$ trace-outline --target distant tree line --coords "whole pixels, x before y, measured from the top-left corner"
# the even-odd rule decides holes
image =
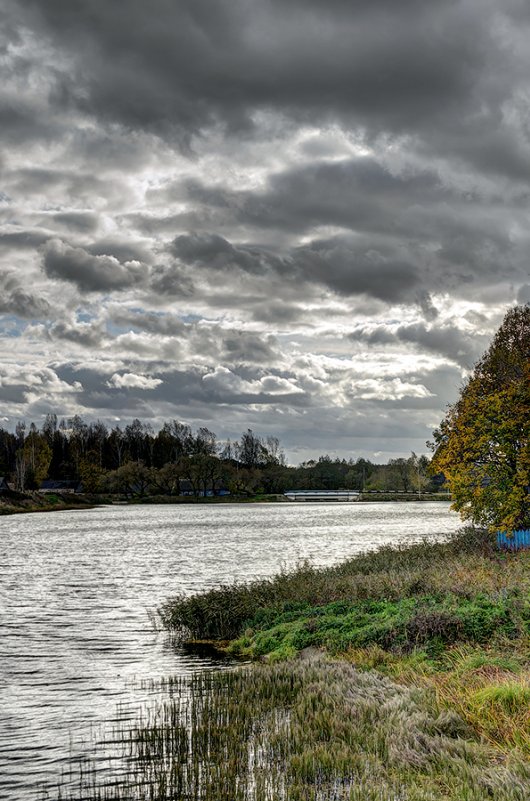
[[[437,490],[441,481],[428,475],[428,460],[426,456],[393,459],[386,465],[375,464],[365,458],[334,459],[326,455],[305,462],[296,467],[286,465],[279,439],[273,436],[261,437],[249,429],[236,441],[219,441],[215,433],[204,426],[194,431],[189,425],[176,420],[167,421],[156,433],[151,425],[136,419],[123,428],[116,426],[110,429],[100,421],[87,423],[79,415],[59,421],[56,414],[48,414],[40,430],[34,423],[18,422],[14,433],[0,428],[0,474],[8,477],[19,491],[38,489],[44,479],[78,481],[86,493],[113,492],[128,496],[193,494],[197,496],[227,491],[234,495],[246,495],[283,493],[286,489],[342,489],[417,492]]]

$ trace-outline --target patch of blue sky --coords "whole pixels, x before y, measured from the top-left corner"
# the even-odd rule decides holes
[[[21,336],[29,324],[28,321],[23,320],[15,315],[0,315],[0,336],[15,338]]]
[[[121,325],[109,320],[106,324],[106,329],[109,334],[113,336],[118,336],[127,333],[132,330],[134,331],[139,330],[134,327],[134,325],[129,324],[125,325]]]
[[[185,323],[192,323],[207,319],[202,315],[190,313],[191,314],[182,314],[178,316],[181,321]]]
[[[164,311],[151,310],[147,311],[143,308],[139,307],[129,307],[128,311],[140,315],[149,315],[149,317],[165,318],[166,317],[175,317],[183,323],[192,323],[207,319],[202,315],[191,313],[185,314],[177,313],[177,314]]]
[[[87,323],[92,322],[97,316],[97,314],[89,312],[89,311],[77,309],[76,314],[76,318],[78,322]]]

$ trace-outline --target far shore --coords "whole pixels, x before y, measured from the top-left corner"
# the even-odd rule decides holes
[[[132,505],[227,504],[312,503],[308,501],[302,502],[289,500],[282,494],[247,496],[234,496],[230,495],[207,497],[181,496],[148,496],[125,498],[120,496],[64,493],[43,493],[36,491],[23,493],[13,492],[0,494],[0,516],[26,513],[89,509],[104,505]],[[360,494],[359,499],[348,503],[367,502],[447,502],[451,500],[449,493],[426,493],[370,492]],[[347,503],[345,502],[327,502],[331,503]]]

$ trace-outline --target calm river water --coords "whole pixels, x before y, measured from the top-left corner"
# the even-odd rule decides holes
[[[132,716],[150,696],[150,680],[216,665],[214,660],[188,654],[171,644],[165,633],[154,630],[148,614],[171,594],[192,592],[229,582],[268,576],[307,557],[316,565],[330,565],[354,554],[387,543],[447,535],[459,527],[459,520],[445,503],[400,503],[300,504],[257,505],[115,506],[82,511],[31,514],[0,518],[1,610],[0,653],[0,797],[12,801],[38,799],[40,788],[48,787],[49,798],[55,798],[57,781],[86,750],[103,725],[121,717]]]

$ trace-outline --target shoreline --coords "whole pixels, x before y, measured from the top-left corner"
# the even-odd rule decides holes
[[[445,494],[424,494],[420,497],[411,493],[364,493],[358,500],[349,502],[325,501],[292,501],[280,495],[245,497],[228,496],[202,497],[178,496],[147,496],[140,498],[111,498],[107,495],[65,495],[60,493],[44,494],[35,491],[28,493],[7,493],[0,497],[0,516],[29,513],[90,509],[102,506],[173,505],[255,504],[287,503],[309,505],[313,503],[320,504],[324,503],[333,504],[379,503],[396,502],[402,503],[421,502],[450,502],[451,498]]]
[[[192,676],[162,679],[169,698],[153,712],[126,723],[112,736],[124,745],[129,769],[108,790],[132,798],[136,787],[144,785],[155,798],[280,799],[287,801],[463,801],[526,801],[530,778],[530,605],[530,551],[510,554],[497,551],[492,536],[469,528],[443,542],[383,547],[354,557],[336,566],[316,569],[306,565],[269,579],[229,586],[168,600],[158,612],[165,628],[191,650],[212,648],[247,663],[228,670],[200,671]],[[95,777],[86,801],[114,797]]]
[[[6,516],[30,513],[91,509],[103,504],[95,499],[82,496],[62,496],[58,494],[48,495],[35,492],[27,493],[13,493],[0,496],[0,516]]]

